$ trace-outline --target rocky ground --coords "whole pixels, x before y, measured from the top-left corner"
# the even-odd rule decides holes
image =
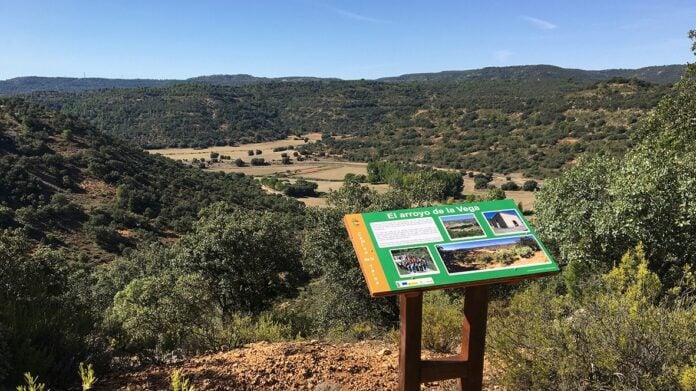
[[[141,370],[118,373],[99,380],[97,390],[168,390],[169,375],[178,368],[191,382],[197,391],[211,390],[304,390],[327,391],[348,390],[391,391],[397,388],[398,354],[396,346],[374,341],[367,341],[355,343],[333,343],[312,341],[288,343],[256,343],[237,349],[190,358],[174,364],[147,367]],[[455,390],[455,385],[452,380],[422,385],[423,390]],[[432,357],[431,352],[424,352],[423,357]],[[484,387],[489,390],[498,389],[492,386]]]

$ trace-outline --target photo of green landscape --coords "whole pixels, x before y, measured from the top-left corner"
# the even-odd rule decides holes
[[[518,237],[451,243],[437,246],[437,250],[449,274],[457,273],[531,265],[550,262],[537,241],[532,235]]]
[[[440,217],[441,222],[445,228],[450,239],[471,238],[485,236],[485,234],[482,229],[476,218],[473,214],[462,214],[464,215],[446,216]]]
[[[610,390],[695,391],[696,383],[696,5],[693,1],[655,0],[565,2],[360,0],[166,1],[21,0],[0,3],[0,391],[125,390],[219,391],[226,390],[403,391],[406,376],[422,390]],[[366,284],[380,281],[374,253],[361,253],[362,269],[343,221],[345,215],[438,208],[431,216],[443,240],[433,244],[403,245],[421,232],[389,232],[399,246],[385,262],[402,284],[394,296],[372,297]],[[441,357],[470,357],[461,352],[465,301],[478,294],[479,312],[471,324],[486,324],[485,344],[475,344],[486,365],[468,365],[464,383],[402,365],[402,311],[422,307],[421,364],[432,358],[450,364],[448,375],[461,376],[464,367]],[[531,271],[548,261],[546,253],[559,264],[558,274],[539,273],[518,284],[467,288],[437,289],[439,278],[468,281],[494,270]],[[498,210],[454,209],[460,205],[507,199]]]

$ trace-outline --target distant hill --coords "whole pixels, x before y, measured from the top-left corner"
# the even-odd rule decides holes
[[[635,78],[657,84],[669,84],[677,81],[685,69],[685,65],[674,65],[654,66],[636,69],[615,69],[591,71],[578,69],[571,69],[548,65],[526,65],[526,66],[492,67],[470,70],[407,74],[399,76],[382,78],[376,80],[387,82],[440,81],[497,80],[564,80],[571,79],[581,82],[594,82],[606,80],[614,77]],[[41,77],[35,76],[21,77],[0,81],[0,95],[15,95],[41,91],[74,92],[103,89],[122,88],[160,87],[183,83],[195,83],[226,86],[242,86],[263,83],[278,82],[341,81],[337,78],[324,78],[305,76],[293,76],[273,78],[259,77],[246,74],[197,76],[189,79],[118,79],[96,78]]]
[[[0,95],[15,95],[40,91],[49,91],[72,92],[112,88],[127,88],[154,87],[170,85],[178,82],[177,80],[135,79],[84,78],[52,77],[44,77],[31,76],[27,77],[21,77],[0,81]]]
[[[46,77],[31,76],[27,77],[21,77],[0,81],[0,95],[10,96],[42,91],[69,92],[77,92],[103,89],[126,88],[161,87],[185,83],[193,83],[226,86],[242,86],[261,83],[278,82],[317,81],[330,81],[341,80],[334,78],[322,78],[295,76],[276,78],[257,77],[243,74],[235,75],[218,75],[202,76],[185,79],[124,79],[90,78]]]
[[[342,79],[332,78],[304,77],[300,76],[295,76],[276,78],[257,77],[245,74],[239,74],[235,75],[219,75],[201,76],[187,79],[181,82],[191,82],[214,85],[225,86],[241,86],[260,83],[277,82],[288,82],[311,81],[337,81]]]
[[[685,68],[685,65],[674,65],[654,66],[636,69],[627,69],[589,70],[563,68],[550,65],[527,65],[523,66],[491,67],[479,69],[458,71],[446,71],[435,73],[423,73],[407,74],[395,77],[386,77],[377,80],[389,82],[432,81],[458,81],[481,80],[534,80],[538,81],[549,80],[559,80],[570,79],[578,81],[586,81],[595,82],[617,77],[628,78],[635,78],[657,84],[669,84],[678,81]]]

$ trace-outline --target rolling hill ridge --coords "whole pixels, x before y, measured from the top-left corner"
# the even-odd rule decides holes
[[[654,66],[635,69],[584,70],[563,68],[550,65],[524,65],[526,66],[488,67],[480,69],[407,74],[399,76],[380,78],[376,81],[395,82],[432,81],[506,80],[548,80],[571,79],[583,82],[596,82],[614,77],[635,78],[657,84],[668,84],[676,82],[683,72],[685,65],[672,65]],[[74,92],[100,89],[123,88],[159,87],[183,83],[196,83],[226,86],[241,86],[253,84],[277,82],[338,81],[342,79],[298,76],[279,77],[275,78],[260,77],[244,74],[222,74],[193,77],[186,79],[121,79],[99,78],[45,77],[36,76],[18,77],[0,81],[0,95],[15,95],[41,91]]]

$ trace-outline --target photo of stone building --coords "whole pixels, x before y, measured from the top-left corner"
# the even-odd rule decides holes
[[[493,231],[497,235],[501,234],[525,232],[530,231],[515,209],[507,210],[497,211],[484,213],[486,220]]]

